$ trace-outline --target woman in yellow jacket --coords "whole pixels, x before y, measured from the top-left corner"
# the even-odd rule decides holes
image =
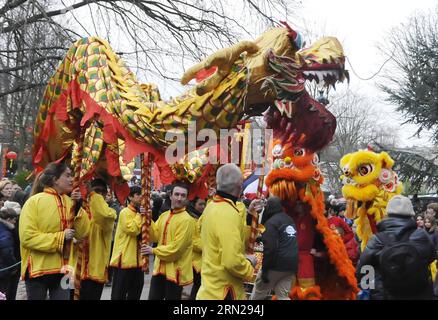
[[[72,241],[73,237],[81,239],[87,236],[89,229],[89,220],[84,211],[78,208],[72,213],[71,209],[73,204],[72,199],[79,202],[82,197],[78,188],[72,191],[72,182],[71,171],[65,163],[50,163],[36,180],[32,194],[25,204],[22,210],[19,223],[19,233],[22,259],[21,276],[26,282],[27,295],[29,300],[45,300],[48,292],[51,300],[68,300],[70,295],[68,283],[65,273],[72,270],[71,262]],[[71,199],[67,194],[71,192]]]
[[[195,227],[194,219],[187,212],[185,206],[188,193],[188,187],[182,184],[175,184],[172,188],[170,197],[171,201],[171,209],[163,213],[156,222],[151,224],[151,242],[157,242],[157,247],[153,248],[147,245],[142,245],[142,254],[146,255],[151,254],[155,254],[154,269],[151,281],[149,295],[149,300],[180,300],[183,286],[190,284],[193,280],[192,261],[192,240]]]
[[[141,232],[142,220],[140,211],[141,195],[141,188],[136,186],[130,187],[130,195],[128,196],[129,206],[121,210],[116,231],[112,256],[110,266],[114,268],[114,276],[111,297],[112,300],[138,300],[140,299],[144,283],[144,275],[141,266],[141,257],[139,248],[141,243]]]
[[[91,191],[89,195],[89,207],[91,216],[90,227],[90,231],[88,236],[83,243],[81,271],[77,270],[81,273],[81,281],[80,300],[100,300],[104,285],[108,277],[108,263],[110,254],[112,235],[115,220],[117,216],[115,210],[109,207],[105,199],[107,192],[107,185],[102,179],[94,179],[91,183]]]

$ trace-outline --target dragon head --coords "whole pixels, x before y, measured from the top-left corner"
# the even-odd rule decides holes
[[[374,200],[382,193],[395,194],[401,192],[402,184],[398,179],[397,175],[392,169],[394,161],[386,152],[376,153],[369,150],[361,150],[356,152],[347,154],[341,158],[340,163],[343,174],[341,177],[344,185],[342,189],[343,196],[350,202],[356,202],[356,204],[365,204],[365,207],[369,208]],[[349,215],[355,214],[353,212],[349,212]],[[356,205],[351,207],[361,207]]]
[[[278,28],[267,31],[254,42],[259,49],[256,54],[248,55],[247,60],[247,65],[251,70],[247,101],[249,105],[264,103],[273,104],[277,100],[286,100],[296,103],[305,90],[306,81],[313,81],[325,87],[331,86],[335,87],[336,82],[349,78],[349,74],[345,69],[345,58],[342,46],[335,37],[324,37],[314,43],[309,47],[304,48],[301,36],[286,24],[286,28]],[[295,106],[291,104],[292,108],[280,110],[282,114],[286,113],[290,119],[293,115]],[[261,83],[261,87],[256,85]]]
[[[330,142],[335,131],[336,125],[335,117],[321,104],[310,97],[305,90],[306,81],[314,81],[325,87],[334,86],[337,81],[342,81],[349,76],[344,67],[345,58],[342,46],[335,37],[325,37],[317,41],[309,47],[303,48],[302,37],[287,24],[283,22],[285,27],[273,28],[264,33],[254,41],[243,41],[231,47],[216,52],[186,71],[181,80],[181,84],[186,84],[201,73],[207,75],[195,88],[196,93],[201,96],[215,89],[226,77],[232,70],[235,63],[243,58],[245,66],[248,70],[248,75],[243,116],[259,115],[268,110],[265,114],[268,127],[274,128],[274,135],[284,142],[292,135],[292,144],[301,141],[301,147],[314,152],[321,149]]]
[[[319,40],[307,48],[299,48],[295,40],[293,44],[297,50],[291,56],[279,54],[273,50],[267,51],[267,68],[272,72],[265,76],[261,90],[265,95],[271,99],[269,110],[265,113],[265,119],[269,128],[274,128],[274,139],[278,140],[280,145],[291,143],[295,146],[305,148],[312,152],[319,151],[331,141],[336,128],[336,119],[322,104],[310,97],[305,88],[306,81],[314,81],[324,87],[335,86],[336,82],[348,78],[348,73],[344,68],[345,58],[342,47],[337,39],[333,37],[326,37]],[[295,33],[292,29],[286,28],[288,37],[293,38]]]

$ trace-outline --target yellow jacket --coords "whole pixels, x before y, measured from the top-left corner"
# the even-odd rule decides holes
[[[141,268],[141,254],[139,249],[141,241],[138,237],[141,232],[142,220],[140,214],[137,214],[136,209],[130,205],[122,210],[121,210],[116,231],[112,256],[110,266],[124,269]]]
[[[192,283],[193,279],[192,260],[192,242],[195,225],[194,220],[187,212],[184,208],[177,210],[170,210],[163,213],[156,222],[151,224],[151,242],[157,242],[157,247],[152,250],[155,257],[153,275],[165,275],[167,280],[172,281],[182,286]]]
[[[193,221],[194,219],[195,226],[193,234],[192,249],[192,265],[198,274],[199,273],[201,272],[202,256],[202,249],[200,235],[200,229],[202,221],[202,214],[199,218],[195,218],[192,216]]]
[[[89,229],[89,219],[86,213],[81,209],[76,217],[70,212],[73,202],[68,195],[59,196],[53,188],[46,188],[44,191],[33,196],[28,199],[22,209],[19,222],[19,229],[20,247],[22,259],[21,268],[21,275],[23,279],[28,268],[30,278],[37,277],[48,274],[64,273],[66,267],[65,263],[72,266],[73,250],[72,241],[68,242],[71,248],[69,261],[64,261],[63,257],[64,237],[64,230],[73,223],[72,228],[76,230],[75,238],[82,239],[88,235]]]
[[[243,231],[245,242],[244,240],[245,246],[245,251],[246,251],[249,245],[249,240],[251,232],[251,226],[246,224],[247,216],[247,212],[245,204],[242,202],[237,201],[236,203],[236,207],[238,210],[240,217],[241,215],[243,226],[244,224],[244,231]]]
[[[245,239],[246,229],[242,214],[242,209],[239,204],[236,206],[231,200],[215,195],[213,202],[209,203],[203,213],[203,218],[201,228],[202,256],[202,265],[201,272],[202,282],[196,298],[199,300],[211,299],[218,300],[223,300],[229,291],[234,299],[241,300],[245,299],[245,293],[243,285],[244,280],[251,280],[254,271],[251,264],[245,257]]]
[[[87,240],[83,242],[81,279],[89,279],[101,283],[105,283],[107,280],[107,270],[109,262],[112,236],[114,226],[114,222],[117,216],[115,210],[109,207],[103,196],[95,192],[90,192],[89,205],[91,215],[90,230]]]

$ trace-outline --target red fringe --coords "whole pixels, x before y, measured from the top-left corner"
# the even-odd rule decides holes
[[[45,155],[49,156],[46,148],[49,138],[53,136],[53,130],[54,126],[53,122],[55,118],[69,126],[69,119],[67,111],[67,100],[71,99],[73,109],[79,109],[84,102],[86,106],[79,126],[86,126],[89,119],[99,119],[103,124],[104,141],[109,144],[117,143],[117,137],[123,138],[126,144],[125,151],[123,157],[125,162],[129,162],[136,156],[142,153],[150,153],[154,155],[155,161],[160,171],[162,182],[165,184],[174,182],[174,177],[170,168],[165,160],[163,152],[143,142],[139,141],[132,137],[128,131],[121,125],[119,121],[110,114],[102,107],[90,97],[88,93],[82,90],[76,80],[72,80],[68,85],[67,89],[63,92],[55,103],[50,108],[41,133],[35,144],[34,155],[34,164],[36,168],[40,167]],[[120,175],[118,155],[107,153],[108,171],[111,176],[116,176]],[[48,162],[59,160],[47,158]],[[66,152],[68,152],[70,146],[66,146]]]

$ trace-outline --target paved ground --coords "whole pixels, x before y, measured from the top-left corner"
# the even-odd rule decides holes
[[[151,274],[147,274],[144,278],[144,285],[141,296],[140,300],[148,300],[150,282],[151,278]],[[107,287],[105,286],[103,291],[101,300],[110,300],[111,298],[111,293],[112,287]],[[185,287],[184,286],[182,297],[183,300],[187,300],[190,294],[190,293],[192,286],[190,285]]]
[[[20,281],[18,285],[17,291],[16,300],[27,300],[27,296],[24,281]]]
[[[151,273],[149,274],[145,274],[144,281],[144,285],[141,296],[140,300],[147,300],[149,293],[149,289],[151,277]],[[23,281],[20,281],[18,287],[16,300],[27,300],[27,296],[24,283]],[[101,300],[111,300],[111,293],[112,287],[105,286],[102,295]],[[190,295],[190,290],[191,292],[192,285],[184,287],[182,295],[182,300],[187,300]],[[150,262],[150,269],[152,273],[153,261],[151,257]]]

